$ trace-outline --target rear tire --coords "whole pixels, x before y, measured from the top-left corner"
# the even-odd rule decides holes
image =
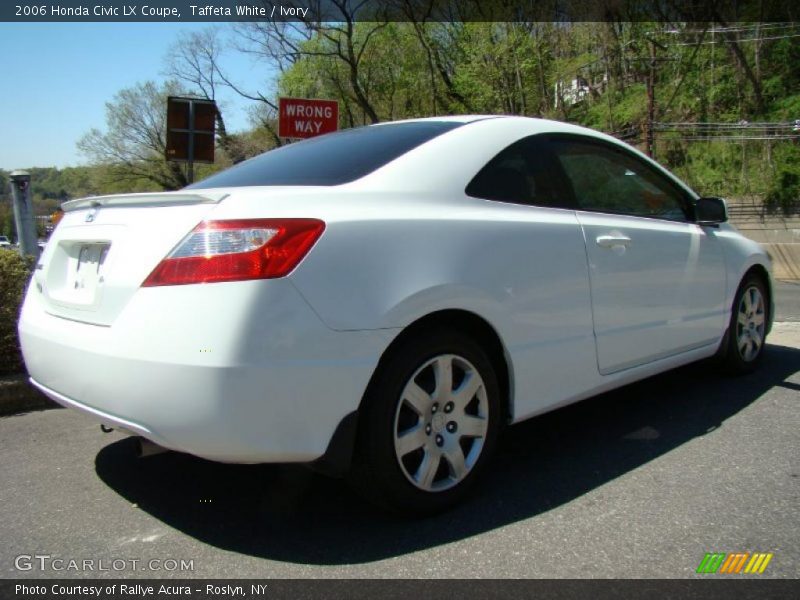
[[[750,274],[743,279],[735,295],[727,337],[727,347],[723,359],[723,366],[732,374],[743,374],[752,372],[756,369],[763,356],[766,339],[766,330],[769,319],[769,307],[768,294],[763,279],[754,274]]]
[[[502,419],[502,410],[496,374],[487,355],[473,339],[457,331],[436,329],[405,340],[384,359],[369,386],[362,405],[352,477],[355,487],[371,500],[393,511],[423,516],[440,512],[461,501],[484,471],[494,450]]]

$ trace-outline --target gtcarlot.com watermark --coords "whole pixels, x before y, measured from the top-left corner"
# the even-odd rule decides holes
[[[46,554],[20,554],[14,558],[14,568],[19,571],[62,572],[113,572],[136,571],[169,572],[189,572],[194,571],[194,560],[166,558],[139,559],[133,558],[68,558]]]

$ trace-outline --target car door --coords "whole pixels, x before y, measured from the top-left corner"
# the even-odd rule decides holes
[[[572,204],[571,192],[565,188],[563,179],[556,176],[558,168],[539,134],[516,141],[496,155],[474,178],[466,188],[466,195],[482,201],[494,239],[481,243],[477,238],[472,242],[487,259],[476,261],[476,268],[482,261],[492,267],[478,271],[476,286],[485,286],[498,301],[492,312],[484,312],[505,342],[513,373],[514,420],[520,420],[580,396],[597,385],[596,354],[592,323],[589,278],[582,231]]]
[[[724,327],[725,266],[721,245],[714,228],[701,226],[693,221],[693,205],[688,193],[661,171],[633,153],[612,143],[581,136],[565,136],[550,139],[550,146],[573,192],[578,218],[583,231],[589,268],[593,319],[598,365],[601,374],[608,374],[718,342]]]

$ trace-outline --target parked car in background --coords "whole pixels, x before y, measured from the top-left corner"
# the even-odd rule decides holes
[[[7,236],[1,235],[0,236],[0,248],[5,249],[13,247],[10,241]]]
[[[458,502],[490,464],[489,459],[504,426],[699,359],[717,356],[734,372],[749,372],[759,365],[774,311],[769,259],[763,249],[728,225],[724,201],[701,197],[656,162],[607,135],[568,124],[520,117],[462,116],[380,124],[326,135],[270,151],[177,192],[109,196],[66,202],[63,217],[39,261],[23,307],[18,330],[31,381],[52,399],[162,446],[214,460],[239,463],[304,462],[331,474],[348,472],[365,494],[387,506],[415,513],[435,512]]]

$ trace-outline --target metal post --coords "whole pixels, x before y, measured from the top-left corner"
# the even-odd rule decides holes
[[[646,154],[653,159],[654,156],[654,127],[655,105],[655,88],[656,47],[655,43],[651,39],[649,74],[647,84],[647,97],[648,101],[647,114]]]
[[[189,184],[192,184],[194,179],[194,167],[193,163],[194,159],[194,141],[195,119],[195,103],[191,100],[189,103],[189,122],[188,145],[187,179]]]
[[[30,188],[30,176],[27,171],[13,171],[10,175],[16,231],[19,244],[19,251],[22,256],[31,255],[38,259],[39,253],[38,240],[31,199]]]

